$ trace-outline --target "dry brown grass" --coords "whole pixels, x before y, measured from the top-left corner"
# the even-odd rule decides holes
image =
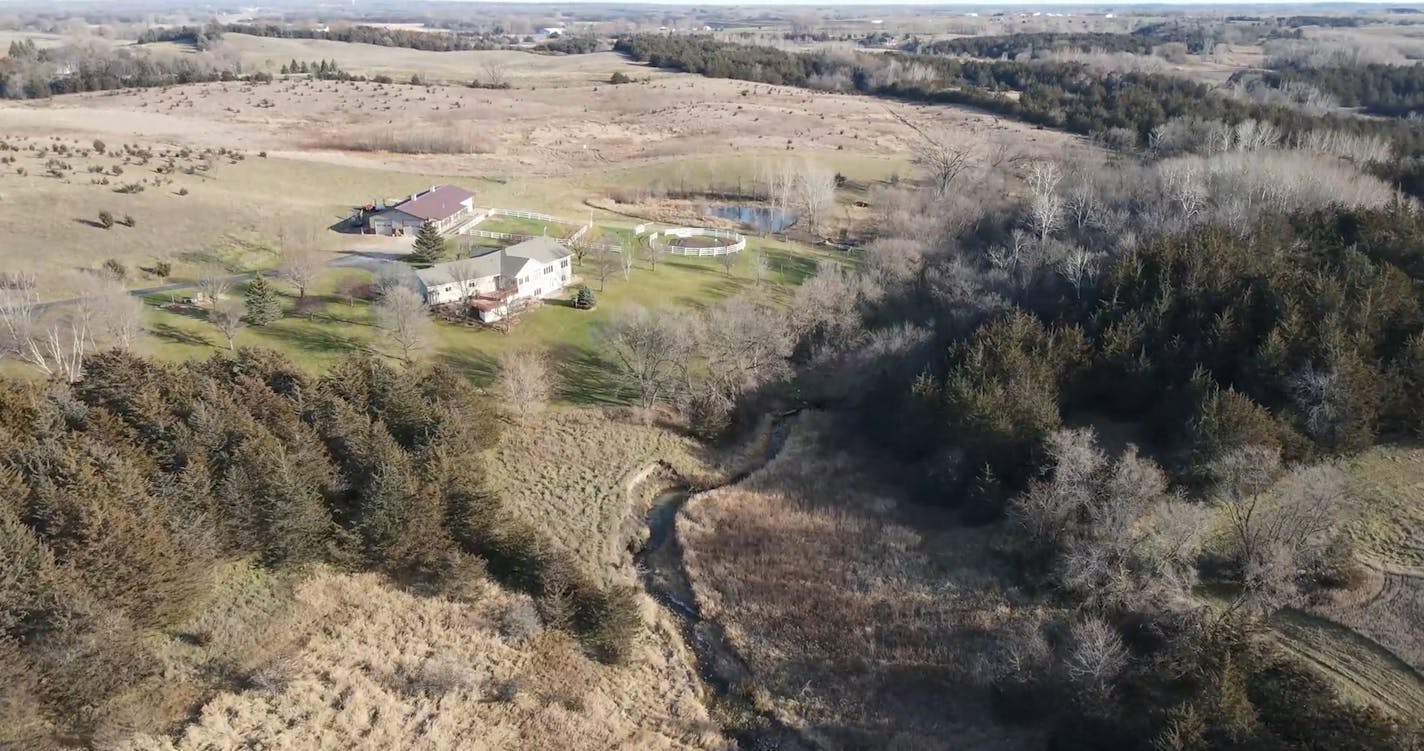
[[[601,410],[553,408],[525,426],[509,429],[491,464],[494,483],[508,508],[518,517],[534,524],[596,575],[630,582],[633,574],[627,551],[629,542],[645,532],[641,513],[652,496],[673,482],[662,472],[653,473],[642,483],[631,482],[662,462],[686,478],[707,483],[734,471],[740,460],[734,455],[719,455],[679,432],[627,410]]]
[[[412,129],[392,125],[376,127],[329,136],[320,144],[322,148],[372,152],[388,152],[406,154],[485,154],[494,151],[494,145],[476,128],[467,124],[453,124],[444,126]]]
[[[1343,462],[1342,467],[1347,477],[1349,492],[1359,513],[1350,530],[1358,556],[1379,566],[1411,569],[1424,574],[1424,449],[1416,448],[1380,446]]]
[[[691,499],[677,528],[697,600],[705,616],[718,619],[753,676],[745,689],[755,702],[829,747],[966,748],[1021,748],[1030,741],[1026,731],[1001,728],[990,717],[987,692],[975,679],[979,652],[1007,621],[1032,609],[1009,587],[993,560],[986,531],[957,527],[905,505],[896,488],[871,478],[866,452],[832,444],[824,416],[807,415],[777,459],[743,483]]]
[[[697,679],[668,626],[659,622],[639,646],[630,667],[612,669],[589,660],[567,638],[551,633],[528,636],[500,634],[508,612],[529,606],[523,598],[488,584],[475,584],[469,602],[416,596],[395,589],[379,576],[324,574],[296,587],[296,608],[315,617],[303,649],[262,674],[251,689],[221,694],[204,706],[197,720],[176,739],[137,737],[118,747],[127,751],[253,747],[272,749],[499,749],[522,748],[597,749],[721,749],[728,748],[699,700]],[[663,617],[648,603],[648,617]]]

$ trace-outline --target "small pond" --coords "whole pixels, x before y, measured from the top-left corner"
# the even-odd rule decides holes
[[[734,221],[758,232],[782,232],[793,224],[797,217],[795,212],[763,206],[751,205],[711,205],[706,208],[705,214]]]

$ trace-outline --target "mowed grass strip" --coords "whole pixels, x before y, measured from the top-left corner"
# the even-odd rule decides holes
[[[1399,446],[1379,446],[1342,462],[1341,467],[1346,472],[1347,486],[1357,515],[1348,529],[1355,542],[1357,555],[1368,562],[1392,568],[1415,569],[1424,574],[1424,448]]]

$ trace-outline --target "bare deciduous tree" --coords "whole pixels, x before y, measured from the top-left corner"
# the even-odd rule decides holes
[[[1247,447],[1228,453],[1213,463],[1212,472],[1218,479],[1217,502],[1228,525],[1228,550],[1242,584],[1242,594],[1237,603],[1268,614],[1295,593],[1297,580],[1324,561],[1327,552],[1336,541],[1343,525],[1346,493],[1343,475],[1335,468],[1321,465],[1294,470],[1278,482],[1274,482],[1280,471],[1279,451],[1260,447]]]
[[[320,276],[324,266],[320,256],[314,249],[304,246],[284,247],[279,270],[281,275],[297,288],[300,300],[304,298],[307,290],[316,283]]]
[[[590,247],[587,256],[592,275],[599,281],[599,292],[603,292],[605,288],[607,279],[621,266],[620,254],[601,244]]]
[[[419,293],[406,286],[398,286],[384,293],[377,304],[376,319],[383,338],[397,350],[402,361],[408,364],[415,362],[418,357],[426,351],[433,341],[434,327]]]
[[[1030,192],[1030,224],[1041,242],[1046,241],[1049,235],[1061,227],[1063,216],[1063,201],[1058,189],[1062,178],[1061,170],[1055,162],[1047,161],[1039,161],[1032,164],[1028,177],[1028,185]]]
[[[528,422],[546,407],[552,394],[551,371],[548,355],[540,350],[526,349],[507,352],[500,359],[500,367],[495,386],[495,390],[509,415],[519,422]]]
[[[101,347],[111,347],[125,351],[133,349],[142,335],[144,318],[143,304],[140,299],[131,295],[119,284],[95,279],[81,304],[92,306],[96,344]]]
[[[196,284],[197,288],[207,302],[214,305],[224,297],[230,289],[232,285],[231,275],[224,269],[215,265],[209,265],[202,270]]]
[[[913,159],[916,164],[927,170],[940,194],[947,194],[957,178],[975,164],[974,152],[970,146],[961,146],[962,134],[946,131],[933,132],[913,123],[900,114],[891,112],[894,117],[913,131],[918,137],[913,147]]]
[[[784,215],[792,209],[794,202],[796,175],[792,164],[785,161],[763,163],[759,168],[760,177],[766,197],[773,211]]]
[[[482,64],[481,69],[484,77],[482,82],[496,88],[503,88],[509,86],[509,65],[499,58],[489,58]]]
[[[235,350],[235,337],[245,326],[244,318],[244,307],[239,301],[225,301],[215,303],[208,313],[208,320],[226,338],[230,352]]]
[[[1073,623],[1070,629],[1070,649],[1064,661],[1064,667],[1070,682],[1075,686],[1084,691],[1091,704],[1102,707],[1110,697],[1113,684],[1127,665],[1129,653],[1120,635],[1106,620],[1095,616],[1087,616]]]
[[[50,312],[40,303],[34,289],[0,291],[0,339],[0,356],[17,359],[47,376],[73,382],[81,378],[84,359],[92,344],[91,320],[83,308],[69,308]]]
[[[633,245],[625,243],[619,256],[619,262],[623,275],[625,281],[630,281],[636,258]]]
[[[796,190],[798,202],[807,230],[813,234],[819,231],[825,218],[834,209],[836,197],[836,175],[832,169],[807,161],[797,175]]]
[[[1348,386],[1337,368],[1318,368],[1312,365],[1295,372],[1290,381],[1292,401],[1304,417],[1304,428],[1311,437],[1326,445],[1335,445],[1340,439],[1344,428],[1351,418]]]
[[[647,408],[668,397],[673,379],[686,359],[679,322],[665,313],[649,311],[641,307],[619,312],[599,329],[599,337],[602,350],[611,361],[620,380],[637,394],[641,406]]]
[[[656,271],[657,263],[665,258],[666,251],[660,243],[656,243],[649,240],[642,239],[634,241],[640,246],[645,259],[647,260],[652,270]]]
[[[399,288],[404,288],[414,291],[418,291],[418,280],[412,268],[402,263],[387,263],[380,266],[373,283],[374,290],[378,298],[383,297],[387,294]]]
[[[1104,254],[1099,252],[1093,252],[1081,246],[1074,245],[1057,263],[1059,272],[1073,287],[1077,298],[1082,300],[1082,293],[1085,286],[1092,282],[1096,275],[1098,264]]]

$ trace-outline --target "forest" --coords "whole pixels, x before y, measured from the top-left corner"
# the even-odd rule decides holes
[[[1342,106],[1362,108],[1368,114],[1390,117],[1407,118],[1424,108],[1424,73],[1418,65],[1394,65],[1379,63],[1373,63],[1361,66],[1341,67],[1337,66],[1281,65],[1266,75],[1266,79],[1276,88],[1292,83],[1308,84],[1335,97]]]
[[[438,369],[404,373],[373,359],[357,356],[316,380],[279,355],[254,349],[189,364],[159,363],[117,350],[91,359],[78,385],[8,380],[0,384],[0,660],[7,676],[25,676],[24,684],[8,686],[0,712],[0,745],[33,750],[94,741],[117,728],[145,726],[153,710],[123,699],[125,693],[162,674],[148,631],[177,624],[209,597],[216,568],[225,561],[248,558],[273,571],[302,571],[318,564],[348,570],[378,570],[422,592],[446,592],[486,573],[535,596],[546,622],[565,625],[594,654],[613,663],[622,658],[640,623],[631,591],[594,585],[551,549],[538,530],[508,518],[485,488],[482,451],[501,431],[493,406],[457,375]],[[214,683],[234,678],[215,665]]]
[[[1332,172],[1306,151],[1271,145],[1155,162],[1075,167],[1037,161],[1009,179],[981,167],[895,197],[862,269],[852,273],[823,271],[803,287],[792,317],[802,322],[792,355],[797,396],[819,406],[848,410],[845,428],[885,451],[896,483],[916,486],[919,498],[991,533],[1024,587],[1052,605],[1087,614],[1087,621],[1000,632],[984,669],[1007,719],[1048,727],[1050,749],[1411,749],[1424,740],[1418,719],[1401,719],[1348,701],[1328,682],[1271,644],[1265,624],[1279,609],[1353,585],[1359,573],[1341,522],[1353,512],[1328,462],[1385,444],[1424,436],[1424,250],[1420,209],[1348,168]],[[1135,448],[1108,450],[1105,425],[1128,430]],[[815,312],[813,300],[849,302],[855,313]],[[1025,193],[997,203],[981,199],[1012,183]],[[1280,185],[1282,194],[1258,205],[1254,185]],[[1230,520],[1223,538],[1207,545],[1201,539],[1222,518]],[[971,180],[982,189],[962,197],[956,187]],[[934,144],[925,143],[920,163],[933,164]]]

